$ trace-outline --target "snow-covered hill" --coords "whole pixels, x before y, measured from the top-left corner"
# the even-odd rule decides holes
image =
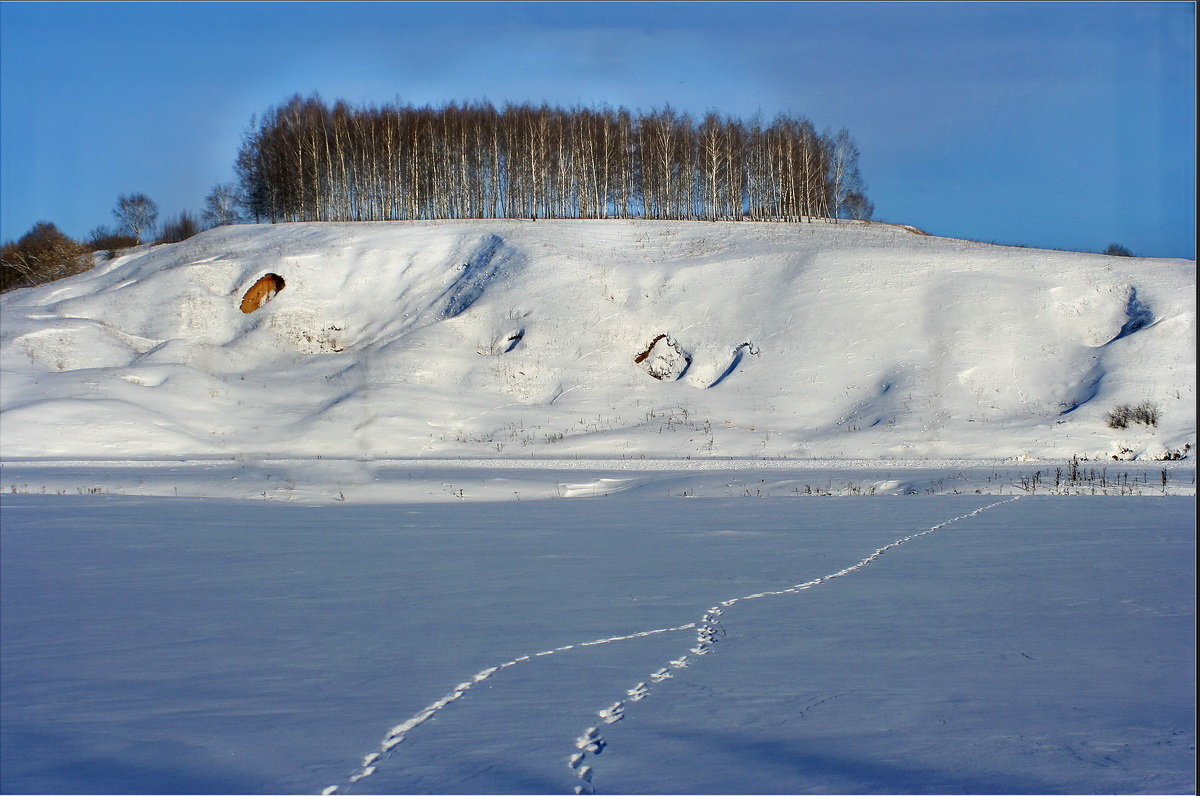
[[[1195,448],[1196,281],[1194,261],[1128,258],[995,246],[919,235],[898,226],[854,223],[779,224],[621,221],[446,221],[221,227],[177,244],[141,248],[74,278],[3,295],[2,392],[3,453],[6,458],[117,459],[242,456],[386,458],[431,457],[563,458],[746,457],[894,459],[951,458],[1157,458]],[[1108,426],[1109,411],[1147,404],[1157,410],[1157,425]],[[242,312],[247,293],[268,273],[280,278],[259,288],[260,309]]]

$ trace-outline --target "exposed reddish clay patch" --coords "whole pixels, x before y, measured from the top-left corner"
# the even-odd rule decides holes
[[[684,351],[679,343],[666,334],[660,334],[653,339],[645,350],[634,357],[634,362],[639,364],[653,378],[663,381],[673,381],[679,379],[688,369],[692,361],[691,355]]]
[[[658,334],[650,343],[644,351],[634,357],[634,362],[640,364],[648,357],[656,344],[661,340],[667,338],[667,334]]]
[[[252,313],[268,302],[285,287],[285,281],[280,275],[269,273],[259,279],[245,294],[241,302],[240,308],[243,313]]]

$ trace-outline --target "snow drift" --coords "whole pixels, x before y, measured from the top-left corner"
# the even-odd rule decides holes
[[[1119,257],[987,245],[920,235],[890,225],[507,220],[222,226],[180,243],[139,248],[78,276],[2,296],[1,399],[4,457],[33,459],[251,456],[381,458],[434,457],[762,457],[894,459],[951,458],[1162,458],[1195,447],[1195,262]],[[1145,404],[1155,407],[1158,423],[1109,428],[1111,410]],[[257,289],[252,312],[242,304]]]

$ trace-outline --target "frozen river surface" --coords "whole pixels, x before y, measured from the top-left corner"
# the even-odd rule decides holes
[[[213,499],[8,494],[0,505],[2,553],[1,788],[6,793],[427,793],[1000,793],[1191,793],[1195,786],[1195,501],[1188,497],[946,496],[802,498],[596,498],[488,503],[311,506]]]

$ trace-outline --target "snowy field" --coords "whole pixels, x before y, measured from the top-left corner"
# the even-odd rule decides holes
[[[976,494],[780,499],[658,497],[650,490],[598,498],[303,505],[281,501],[5,492],[0,503],[2,526],[2,782],[4,793],[401,793],[621,793],[1191,793],[1195,787],[1195,502],[1190,497],[1108,497]]]
[[[14,793],[1189,793],[1195,790],[1196,262],[1012,248],[941,238],[891,224],[506,220],[224,226],[175,244],[135,247],[72,278],[0,295],[0,791]]]

